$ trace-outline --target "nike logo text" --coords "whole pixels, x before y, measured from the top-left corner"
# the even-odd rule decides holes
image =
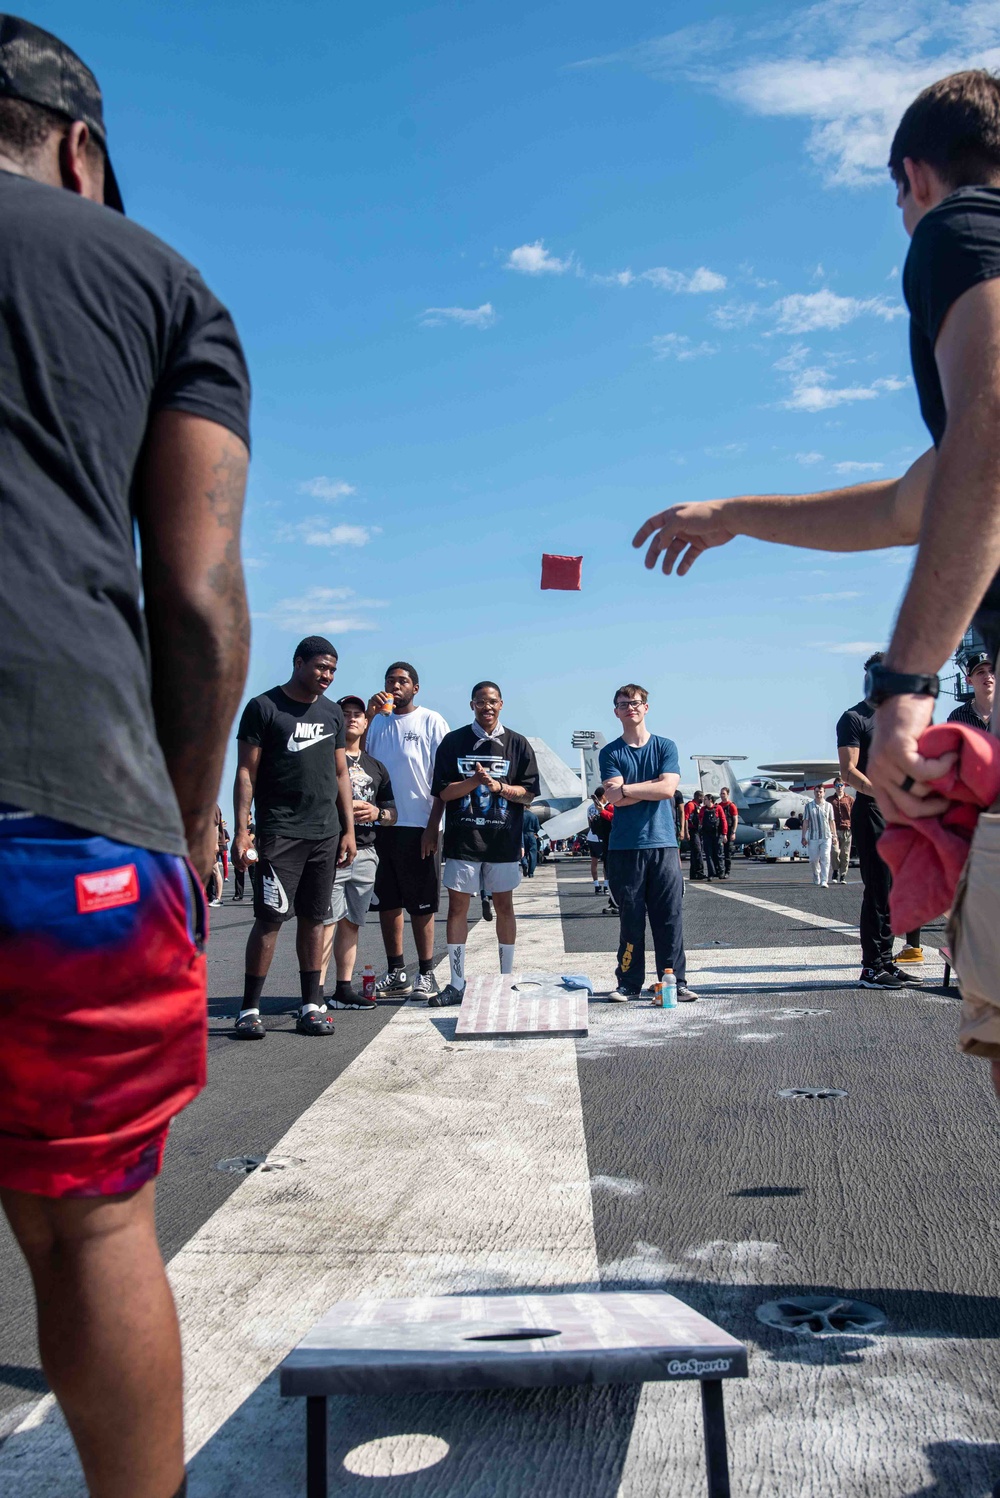
[[[318,743],[331,736],[326,734],[326,725],[322,723],[297,723],[293,732],[288,739],[286,748],[290,752],[299,752]]]

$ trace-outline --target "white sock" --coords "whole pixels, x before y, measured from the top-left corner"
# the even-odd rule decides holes
[[[508,975],[512,974],[514,967],[514,963],[515,943],[507,944],[499,943],[500,967],[501,975]]]
[[[465,943],[448,943],[448,952],[450,967],[450,982],[453,987],[459,990],[465,989]]]
[[[313,1011],[319,1012],[320,1006],[314,1002],[307,1002],[300,1005],[300,1015],[303,1016]]]
[[[241,1018],[247,1015],[259,1015],[259,1008],[250,1008],[248,1009],[241,1009],[239,1016]]]

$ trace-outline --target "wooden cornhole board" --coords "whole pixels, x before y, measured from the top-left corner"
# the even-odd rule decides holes
[[[562,983],[559,975],[534,973],[480,976],[468,980],[454,1037],[458,1040],[543,1037],[582,1037],[588,1034],[588,991],[581,989],[568,989]]]
[[[307,1498],[327,1498],[327,1397],[331,1395],[387,1395],[426,1392],[696,1380],[701,1383],[709,1498],[730,1498],[722,1380],[748,1375],[745,1346],[674,1296],[661,1292],[601,1292],[587,1293],[433,1297],[404,1300],[366,1300],[338,1303],[318,1321],[280,1366],[281,1394],[307,1397]]]

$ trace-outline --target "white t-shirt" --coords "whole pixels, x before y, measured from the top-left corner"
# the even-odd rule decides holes
[[[383,763],[388,769],[398,814],[396,826],[425,828],[429,819],[432,801],[431,786],[436,752],[450,728],[443,716],[432,710],[419,706],[407,714],[378,715],[369,726],[365,743],[366,752]]]
[[[804,830],[807,840],[832,840],[835,834],[835,827],[833,811],[829,802],[819,803],[814,801],[807,804],[803,813]]]

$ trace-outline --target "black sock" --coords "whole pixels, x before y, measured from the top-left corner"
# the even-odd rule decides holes
[[[389,971],[394,972],[399,971],[404,969],[404,959],[402,953],[397,956],[389,957],[388,963]]]
[[[340,980],[338,979],[336,983],[336,995],[338,998],[350,994],[352,990],[351,980]]]
[[[428,959],[419,959],[419,971],[421,975],[425,975],[430,974],[433,970],[435,965],[434,958],[432,957]]]
[[[241,1006],[243,1010],[258,1008],[266,978],[245,974],[243,1001]]]
[[[175,1498],[186,1498],[187,1490],[187,1478],[186,1474],[181,1485],[174,1497]]]
[[[322,987],[320,970],[304,971],[299,972],[302,1000],[302,1004],[312,1003],[318,1006],[322,1004]]]

